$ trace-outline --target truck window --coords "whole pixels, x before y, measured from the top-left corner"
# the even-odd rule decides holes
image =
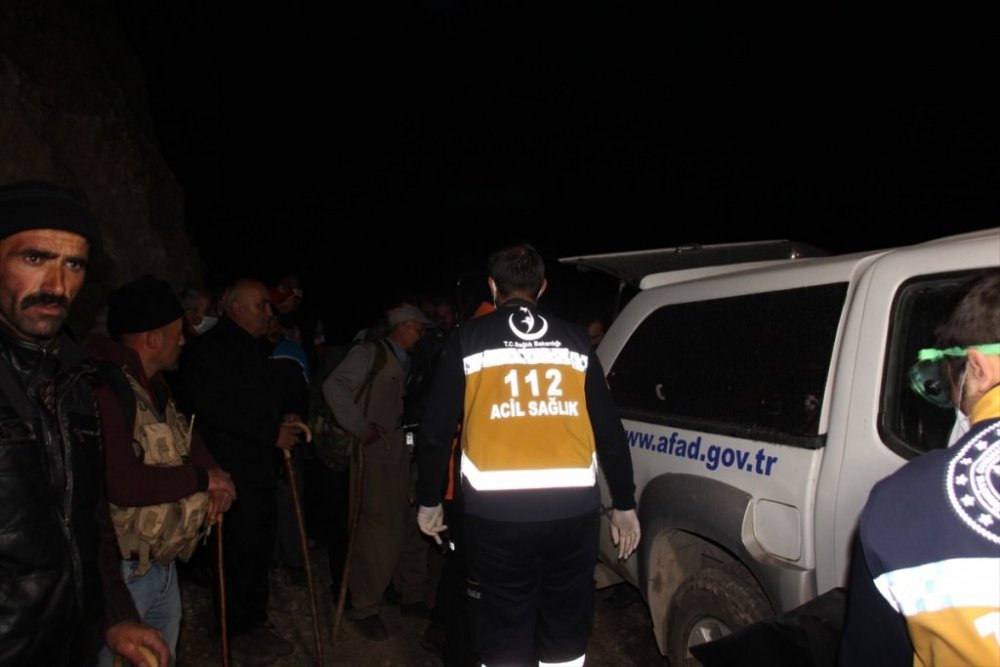
[[[773,442],[810,447],[821,446],[817,427],[836,334],[848,285],[837,283],[704,301],[666,305],[651,313],[637,328],[609,371],[608,380],[620,411],[625,418],[684,427],[740,437],[759,435]]]
[[[967,282],[979,276],[975,271],[921,276],[908,281],[901,286],[894,299],[889,336],[890,345],[885,367],[879,426],[881,439],[894,451],[902,456],[910,458],[932,449],[945,447],[955,418],[954,410],[935,407],[915,394],[909,387],[909,370],[915,360],[919,349],[935,346],[934,327],[945,319],[957,303]]]

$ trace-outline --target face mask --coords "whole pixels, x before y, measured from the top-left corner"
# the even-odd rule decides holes
[[[960,409],[956,408],[956,419],[949,437],[948,444],[949,447],[954,444],[966,434],[971,428],[969,417],[964,414]]]
[[[948,444],[949,447],[955,443],[965,435],[971,428],[969,417],[963,413],[960,407],[964,392],[964,384],[966,371],[964,368],[959,383],[958,406],[955,407],[956,419],[949,437]]]
[[[218,319],[217,317],[208,316],[204,316],[202,320],[199,324],[194,327],[195,332],[200,335],[205,333],[210,329],[217,323]]]

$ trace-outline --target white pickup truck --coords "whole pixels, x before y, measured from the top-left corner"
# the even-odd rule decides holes
[[[909,389],[909,370],[920,348],[933,346],[933,327],[947,316],[961,287],[979,270],[1000,265],[1000,227],[903,247],[838,256],[767,259],[719,265],[766,248],[766,243],[566,258],[561,262],[606,270],[639,290],[615,320],[598,350],[631,445],[643,539],[635,558],[620,563],[603,527],[598,585],[624,580],[636,586],[648,605],[658,646],[673,667],[696,663],[687,649],[753,622],[792,609],[833,588],[846,585],[851,544],[858,516],[873,484],[924,451],[946,445],[955,413],[932,406]],[[650,273],[644,266],[654,260],[688,268]],[[611,499],[601,480],[606,523]]]

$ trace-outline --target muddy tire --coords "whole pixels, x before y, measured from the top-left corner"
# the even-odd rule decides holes
[[[667,654],[670,667],[694,667],[700,664],[689,652],[689,647],[720,638],[748,625],[773,615],[770,606],[755,583],[741,573],[714,568],[705,568],[690,576],[681,583],[671,603],[667,630]]]

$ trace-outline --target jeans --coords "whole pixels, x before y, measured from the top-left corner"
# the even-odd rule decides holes
[[[175,562],[171,562],[168,566],[153,562],[149,571],[139,578],[132,573],[139,564],[137,560],[122,560],[121,565],[121,574],[129,589],[142,622],[160,631],[164,640],[170,649],[172,666],[176,658],[176,648],[179,632],[182,609]],[[112,667],[114,657],[106,646],[101,649],[98,659],[98,667]]]

